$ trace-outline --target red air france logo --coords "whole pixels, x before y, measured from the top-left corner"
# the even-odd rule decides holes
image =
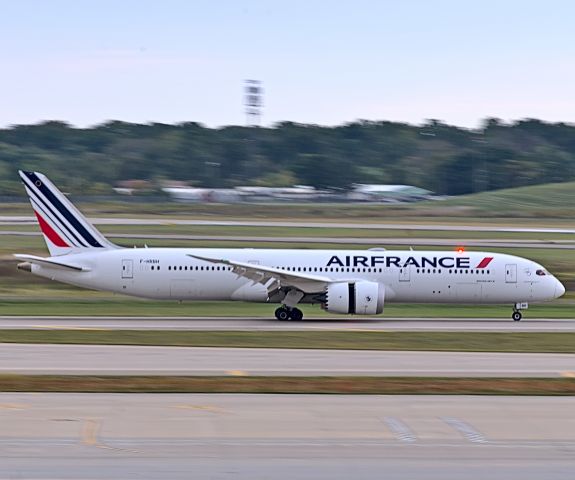
[[[478,269],[483,269],[487,267],[491,262],[493,259],[493,257],[486,257],[481,260],[481,262],[475,267]]]

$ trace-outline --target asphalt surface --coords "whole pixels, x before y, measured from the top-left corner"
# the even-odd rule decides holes
[[[44,316],[0,316],[0,329],[83,329],[106,330],[186,330],[211,331],[215,330],[254,331],[316,330],[343,331],[467,331],[532,332],[575,332],[575,319],[557,319],[529,318],[529,313],[525,312],[526,317],[519,322],[514,322],[509,318],[404,318],[382,317],[348,319],[344,317],[320,318],[297,322],[281,322],[275,319],[246,317],[110,317]]]
[[[331,222],[281,221],[237,221],[215,220],[202,220],[171,218],[118,218],[92,217],[89,221],[95,225],[193,225],[216,226],[241,226],[266,227],[303,227],[326,228],[361,229],[392,230],[409,230],[450,231],[466,231],[532,233],[544,233],[575,234],[575,228],[555,228],[514,227],[494,225],[490,226],[480,225],[457,225],[393,223],[373,223]],[[37,219],[32,216],[0,216],[0,225],[16,225],[37,224]]]
[[[118,233],[105,235],[110,238],[125,239],[149,239],[172,240],[203,241],[222,241],[260,243],[287,243],[320,244],[363,245],[439,246],[446,247],[465,245],[469,247],[488,248],[492,247],[499,248],[538,248],[571,250],[575,249],[575,241],[569,240],[529,240],[473,239],[463,239],[411,238],[413,239],[399,238],[327,237],[265,236],[204,235],[166,234],[154,234],[142,233],[138,234]],[[40,236],[41,232],[0,231],[0,235],[17,236]]]
[[[492,480],[571,480],[575,467],[575,397],[532,397],[275,395],[0,394],[0,479],[161,479],[209,478],[214,479],[347,479],[474,480],[488,478]]]
[[[40,374],[125,375],[250,375],[305,376],[328,375],[374,376],[541,377],[575,377],[575,354],[513,353],[374,351],[294,349],[157,347],[153,346],[69,345],[34,344],[0,344],[0,373]]]

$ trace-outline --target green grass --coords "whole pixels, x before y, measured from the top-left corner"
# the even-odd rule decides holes
[[[567,332],[538,333],[530,332],[447,332],[323,331],[231,331],[113,330],[98,329],[90,330],[48,330],[6,330],[0,330],[0,343],[120,345],[198,347],[313,349],[377,350],[394,351],[451,351],[537,353],[575,353],[575,333]]]
[[[55,375],[0,375],[0,392],[71,392],[94,393],[224,393],[265,394],[348,394],[413,395],[575,395],[575,380],[567,378],[481,378],[409,377],[213,377],[151,376],[89,376]]]
[[[544,217],[554,213],[573,211],[575,204],[575,182],[567,182],[506,189],[456,197],[443,202],[445,206],[469,207],[481,212],[490,212],[495,216],[499,216],[503,212],[509,211],[533,217],[538,215]]]

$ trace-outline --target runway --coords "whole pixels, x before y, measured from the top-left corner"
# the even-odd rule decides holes
[[[332,331],[463,331],[467,332],[482,331],[509,332],[575,332],[575,318],[561,319],[529,318],[527,313],[525,318],[518,323],[506,318],[407,318],[393,317],[353,318],[335,317],[329,318],[323,317],[297,322],[281,322],[275,319],[247,317],[116,317],[40,316],[0,316],[0,329],[78,329],[111,330],[149,330],[246,331],[327,330]]]
[[[89,221],[95,225],[187,225],[210,226],[244,226],[265,228],[270,227],[295,227],[357,229],[437,231],[452,231],[530,233],[566,234],[571,235],[575,234],[575,229],[571,228],[543,227],[514,227],[495,225],[460,225],[405,223],[375,223],[329,222],[287,221],[277,221],[269,220],[261,221],[239,220],[206,220],[171,218],[126,218],[92,217]],[[36,218],[32,216],[0,216],[0,225],[8,226],[37,224]]]
[[[571,480],[575,465],[575,397],[533,397],[274,395],[0,394],[0,479],[114,479],[118,478],[171,479],[207,478],[214,479],[330,479],[334,478],[436,480],[475,480],[481,478],[496,480]]]
[[[575,376],[575,354],[513,353],[377,351],[249,348],[211,348],[91,345],[11,344],[0,344],[0,373],[102,375],[214,375],[301,376],[443,376],[466,377],[548,377]]]

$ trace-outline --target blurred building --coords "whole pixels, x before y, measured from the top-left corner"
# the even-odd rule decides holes
[[[312,186],[299,185],[295,185],[291,187],[272,187],[250,186],[239,186],[234,189],[241,193],[245,200],[257,201],[260,200],[313,200],[325,193],[317,190]]]
[[[183,187],[165,187],[161,190],[170,196],[171,199],[179,202],[200,203],[236,203],[241,201],[242,194],[234,189],[213,189],[205,188]]]
[[[127,180],[118,182],[116,186],[112,189],[117,193],[123,195],[130,195],[153,192],[155,189],[153,184],[146,180],[135,179],[131,180]]]
[[[434,198],[434,193],[428,190],[409,185],[396,185],[374,184],[354,184],[351,191],[347,194],[350,201],[378,202],[408,202],[431,199]]]

